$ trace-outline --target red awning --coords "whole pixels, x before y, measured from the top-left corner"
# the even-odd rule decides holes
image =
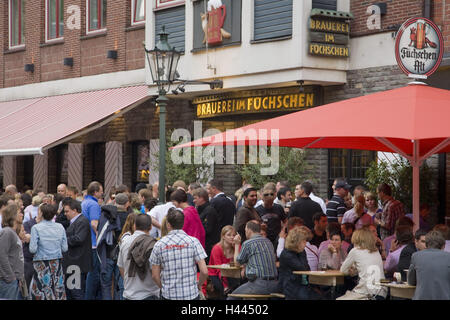
[[[105,124],[121,114],[133,108],[149,98],[147,85],[135,86],[86,92],[22,100],[18,100],[0,103],[0,155],[19,155],[42,154],[44,150],[62,143]]]

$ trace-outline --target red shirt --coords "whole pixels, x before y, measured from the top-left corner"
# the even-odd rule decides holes
[[[212,265],[216,265],[229,264],[229,262],[234,258],[226,258],[224,254],[223,250],[220,244],[218,243],[211,249],[209,264]],[[222,281],[224,288],[228,288],[228,282],[226,278],[222,278],[221,275],[220,269],[214,269],[210,268],[209,270],[208,268],[208,275],[211,276],[218,276]]]
[[[183,210],[184,218],[184,224],[182,230],[186,232],[190,236],[197,238],[200,242],[204,249],[205,247],[205,231],[200,219],[199,215],[197,211],[194,206],[189,206]]]

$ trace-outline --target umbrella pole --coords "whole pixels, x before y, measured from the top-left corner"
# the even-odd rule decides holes
[[[414,225],[413,229],[414,233],[420,228],[420,221],[419,217],[420,211],[420,172],[419,145],[419,141],[414,140],[413,145],[413,158],[411,162],[413,172],[412,173],[413,193],[412,197],[413,205],[413,219]]]

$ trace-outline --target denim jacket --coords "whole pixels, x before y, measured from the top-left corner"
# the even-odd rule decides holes
[[[51,221],[44,220],[33,226],[31,230],[31,238],[29,248],[30,253],[35,253],[33,261],[50,260],[60,259],[63,257],[62,252],[66,252],[68,249],[67,239],[64,227],[61,224]]]

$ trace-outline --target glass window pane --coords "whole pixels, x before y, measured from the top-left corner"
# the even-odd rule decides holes
[[[106,27],[107,15],[107,0],[103,0],[102,3],[102,15],[101,28],[105,28]]]
[[[20,39],[20,43],[17,44],[24,44],[25,42],[25,5],[25,0],[21,0],[21,15],[20,22],[21,26]]]
[[[17,1],[11,1],[11,45],[13,46],[18,44],[19,38],[19,31],[18,27],[19,21],[19,13],[17,5]]]
[[[90,0],[89,3],[89,28],[90,30],[94,30],[98,29],[98,11],[97,0]]]
[[[149,166],[150,156],[149,145],[150,144],[147,143],[143,144],[139,144],[137,147],[137,155],[136,162],[137,160],[136,166],[137,170],[136,181],[142,181],[147,182],[149,178],[150,169]]]
[[[58,0],[49,0],[48,3],[49,6],[48,11],[48,35],[49,39],[52,39],[57,37],[56,30],[56,1]]]
[[[58,36],[60,37],[64,35],[64,1],[62,0],[58,0],[59,2],[59,34]]]
[[[134,21],[140,21],[145,20],[145,1],[143,0],[134,0],[135,2],[135,17]]]

